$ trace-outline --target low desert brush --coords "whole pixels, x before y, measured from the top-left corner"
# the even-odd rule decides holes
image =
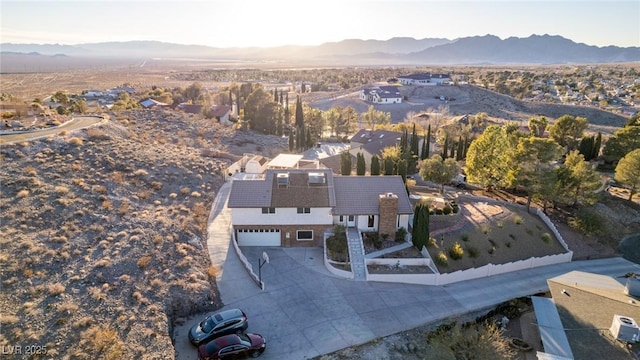
[[[464,251],[461,245],[457,242],[455,242],[450,249],[449,252],[450,257],[455,260],[458,260],[462,258],[464,254]]]

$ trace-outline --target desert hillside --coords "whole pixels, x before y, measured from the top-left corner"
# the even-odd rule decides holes
[[[0,345],[31,344],[47,347],[47,358],[88,358],[94,354],[106,358],[173,358],[174,352],[170,335],[173,318],[220,307],[215,281],[216,265],[211,263],[206,248],[206,225],[213,199],[223,180],[223,170],[230,162],[227,151],[241,153],[269,148],[278,151],[281,138],[261,137],[259,143],[251,133],[236,132],[199,116],[189,116],[182,113],[138,110],[107,115],[108,123],[96,127],[59,134],[50,138],[2,146],[0,152],[2,164],[0,210],[2,214],[0,245],[1,282],[0,305],[4,310],[1,319]]]

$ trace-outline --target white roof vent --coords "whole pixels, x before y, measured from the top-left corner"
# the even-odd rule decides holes
[[[640,278],[638,278],[635,274],[632,276],[627,277],[626,285],[625,288],[625,292],[627,295],[635,297],[640,298]]]
[[[287,173],[278,173],[276,179],[278,188],[279,187],[288,187],[289,183],[289,174]]]
[[[619,315],[614,315],[613,321],[610,330],[611,335],[617,340],[628,343],[636,343],[640,341],[640,329],[637,324],[633,318]]]

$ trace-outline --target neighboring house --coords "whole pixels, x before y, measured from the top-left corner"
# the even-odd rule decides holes
[[[322,246],[325,233],[331,231],[334,225],[340,224],[350,227],[355,227],[362,231],[378,231],[393,237],[397,229],[401,227],[407,228],[412,209],[401,176],[333,176],[332,171],[325,169],[291,169],[289,170],[267,170],[264,178],[257,180],[234,180],[228,202],[231,213],[233,230],[239,246]]]
[[[178,108],[187,113],[194,114],[198,114],[202,113],[203,105],[197,104],[182,103],[178,105]]]
[[[451,82],[450,74],[441,74],[419,73],[415,73],[417,74],[412,74],[400,76],[397,78],[400,83],[404,85],[417,86],[431,86],[447,84]]]
[[[363,153],[365,160],[367,169],[370,169],[370,160],[373,155],[378,155],[381,159],[382,150],[387,147],[395,146],[400,144],[400,140],[403,135],[401,132],[397,132],[385,130],[379,130],[361,129],[350,138],[351,147],[349,151],[353,156],[357,156],[358,152]]]
[[[578,271],[573,271],[547,280],[553,300],[534,300],[534,308],[545,353],[538,353],[538,359],[615,359],[633,359],[632,353],[640,356],[640,345],[632,341],[635,335],[636,342],[640,342],[640,330],[637,325],[640,321],[640,279],[622,276],[615,277]],[[558,315],[562,324],[552,318]],[[550,306],[548,301],[552,301],[555,306]],[[572,331],[563,331],[568,328]]]
[[[380,87],[368,88],[364,88],[360,93],[360,99],[371,103],[380,104],[393,104],[402,102],[402,96],[397,86],[378,86]]]
[[[148,98],[146,99],[139,102],[139,103],[143,108],[148,109],[153,109],[165,107],[169,106],[169,104],[157,101],[153,99]]]
[[[82,94],[85,98],[88,98],[101,97],[104,95],[102,91],[98,90],[88,90]]]
[[[315,169],[320,168],[320,164],[317,160],[309,159],[303,159],[304,155],[294,154],[280,154],[267,163],[267,169],[300,169],[304,168],[309,169]]]
[[[108,95],[112,97],[117,99],[119,97],[120,93],[125,92],[131,95],[135,93],[135,89],[131,87],[125,86],[120,86],[122,87],[117,87],[109,89],[106,91]]]
[[[231,112],[233,107],[226,105],[214,105],[210,107],[211,115],[214,118],[220,123],[226,125],[231,125],[234,123],[230,119]]]

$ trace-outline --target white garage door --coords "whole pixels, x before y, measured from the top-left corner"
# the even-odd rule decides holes
[[[281,246],[280,230],[276,229],[239,229],[237,233],[238,246]]]

